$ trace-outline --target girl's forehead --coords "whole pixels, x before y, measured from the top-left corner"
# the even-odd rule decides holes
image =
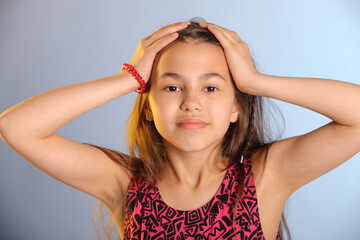
[[[225,56],[223,51],[221,47],[214,44],[208,43],[199,43],[193,42],[189,43],[181,42],[175,42],[177,43],[172,43],[162,50],[157,57],[157,59],[154,63],[154,71],[156,78],[166,72],[174,72],[181,73],[184,75],[198,74],[208,72],[216,72],[222,75],[226,75],[223,77],[229,77],[229,71]]]
[[[191,41],[193,42],[175,42],[171,43],[160,51],[159,55],[160,59],[182,59],[187,58],[196,59],[203,58],[209,56],[220,56],[225,57],[223,50],[221,47],[211,43],[207,43],[199,42]],[[216,59],[209,59],[207,60],[218,60]]]

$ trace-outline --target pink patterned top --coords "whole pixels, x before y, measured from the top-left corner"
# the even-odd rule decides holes
[[[211,200],[199,209],[186,211],[177,210],[167,205],[162,199],[156,182],[155,189],[152,189],[150,183],[142,178],[133,175],[130,182],[128,192],[126,199],[126,209],[124,239],[156,239],[160,240],[191,239],[236,239],[247,240],[265,240],[262,230],[259,215],[257,198],[253,176],[251,169],[251,156],[244,159],[245,178],[243,194],[238,206],[236,217],[236,233],[232,228],[232,214],[240,179],[240,168],[243,166],[239,163],[233,164],[228,170],[217,192]],[[279,231],[275,240],[280,240]]]

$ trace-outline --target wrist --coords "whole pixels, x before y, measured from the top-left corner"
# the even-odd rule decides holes
[[[252,95],[256,95],[259,96],[261,91],[260,92],[261,84],[261,79],[263,78],[263,74],[262,74],[258,72],[247,75],[246,78],[245,76],[246,81],[242,81],[241,86],[238,86],[237,84],[237,88],[241,91]]]
[[[112,76],[112,77],[118,81],[124,81],[127,83],[126,85],[128,89],[129,93],[132,92],[133,92],[140,88],[140,84],[135,79],[130,72],[124,70],[120,72]]]
[[[123,71],[125,70],[131,74],[138,82],[140,86],[141,87],[136,90],[134,90],[138,93],[142,93],[146,92],[146,84],[145,82],[140,75],[132,65],[125,63],[122,65],[122,69]]]

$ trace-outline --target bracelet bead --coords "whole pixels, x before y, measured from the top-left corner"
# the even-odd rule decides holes
[[[145,82],[140,75],[133,66],[129,65],[131,64],[124,63],[122,66],[122,70],[126,70],[139,82],[140,86],[137,90],[134,90],[138,93],[142,93],[146,92],[146,84]]]

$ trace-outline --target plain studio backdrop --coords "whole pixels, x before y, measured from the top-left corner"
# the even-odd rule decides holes
[[[260,71],[265,74],[281,76],[327,78],[360,84],[360,2],[356,0],[314,0],[292,1],[288,0],[184,1],[140,1],[34,0],[0,1],[0,112],[39,93],[60,87],[113,75],[121,71],[121,65],[131,60],[139,41],[161,27],[179,21],[185,21],[198,16],[236,32],[247,43]],[[68,186],[50,177],[28,162],[1,141],[0,146],[0,239],[16,240],[21,239],[31,240],[96,239],[91,221],[95,198]],[[339,167],[297,190],[289,199],[285,207],[289,227],[294,240],[336,239],[359,239],[360,213],[360,158],[359,153]],[[93,110],[73,120],[56,133],[80,142],[88,142],[125,151],[125,124],[138,93],[132,92]],[[286,123],[283,138],[304,134],[332,121],[326,117],[310,110],[288,103],[272,100],[282,110]]]

